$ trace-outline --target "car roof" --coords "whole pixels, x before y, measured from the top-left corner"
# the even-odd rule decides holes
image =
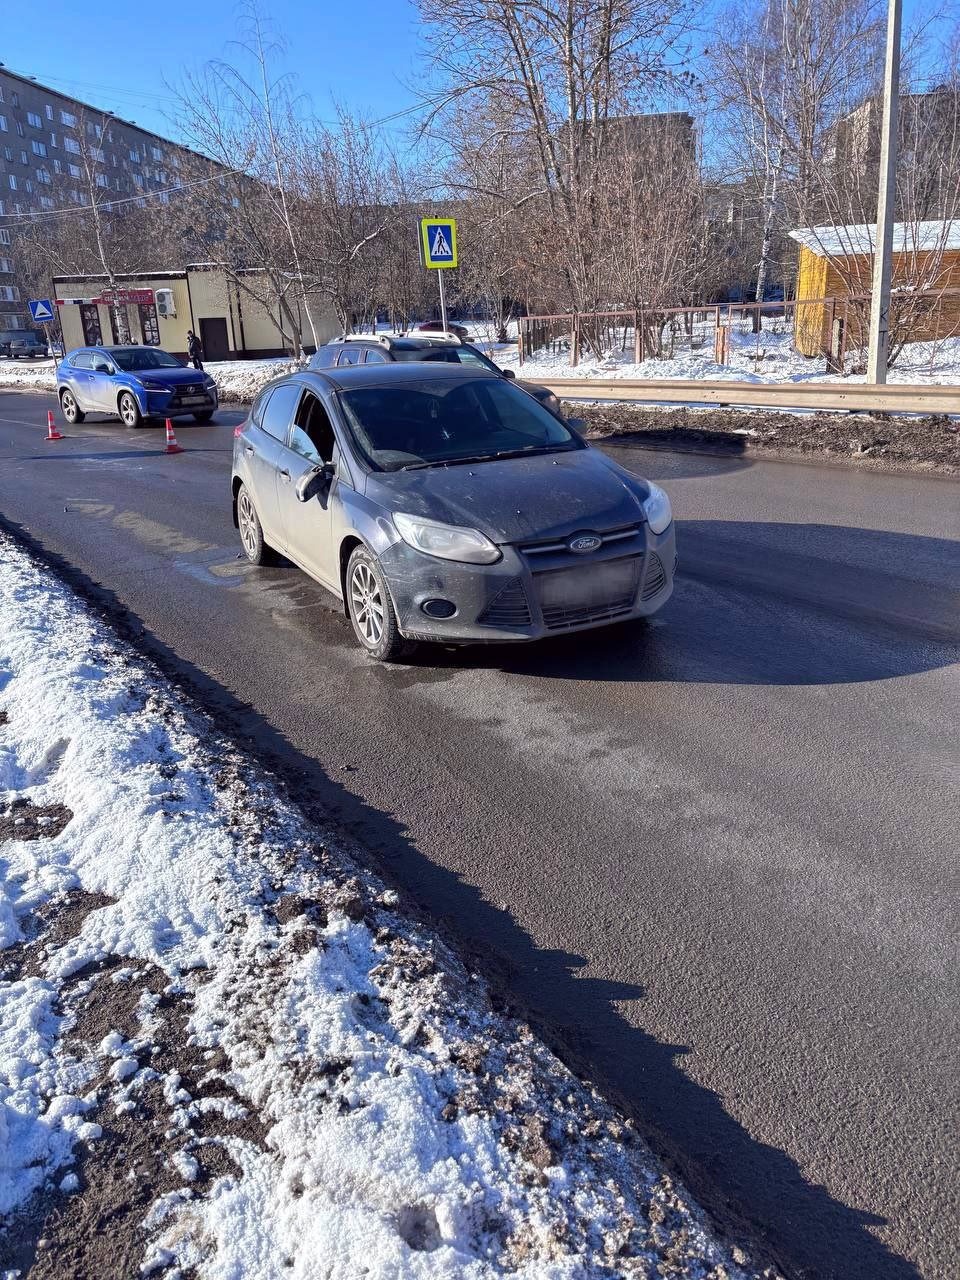
[[[421,336],[409,336],[397,337],[390,335],[383,335],[389,338],[389,347],[385,348],[383,343],[374,335],[363,335],[353,336],[348,340],[344,338],[333,339],[325,346],[355,347],[364,344],[390,350],[412,350],[450,348],[454,345],[450,339],[436,334],[425,333]]]
[[[428,382],[466,382],[479,379],[501,381],[499,375],[489,370],[449,363],[389,362],[375,365],[350,365],[327,369],[311,369],[289,376],[314,378],[338,390],[375,386],[386,387]]]

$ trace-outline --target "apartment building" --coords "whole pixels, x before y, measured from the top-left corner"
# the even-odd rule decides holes
[[[36,78],[14,73],[0,64],[0,330],[33,327],[28,306],[28,289],[17,262],[17,228],[32,216],[90,202],[91,172],[97,189],[118,199],[153,196],[163,202],[165,189],[177,185],[183,172],[200,166],[215,173],[216,163],[118,116],[37,82]]]

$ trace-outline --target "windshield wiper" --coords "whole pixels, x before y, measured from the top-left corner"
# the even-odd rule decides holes
[[[546,453],[570,451],[568,446],[547,445],[504,450],[489,454],[434,460],[408,464],[400,468],[402,471],[486,462],[517,457],[533,456]]]

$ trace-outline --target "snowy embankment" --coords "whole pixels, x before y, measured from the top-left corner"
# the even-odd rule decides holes
[[[271,359],[212,362],[205,365],[205,370],[217,383],[221,399],[225,402],[248,404],[267,382],[296,368],[294,361],[284,358]],[[56,386],[55,363],[48,360],[40,362],[6,359],[0,359],[0,387],[53,391]]]
[[[485,988],[434,935],[404,914],[396,896],[306,819],[263,771],[39,564],[0,534],[0,995],[0,1274],[66,1279],[92,1276],[406,1278],[679,1276],[730,1280],[756,1274],[740,1251],[723,1246],[632,1129],[592,1090],[580,1084],[523,1025],[492,1010]]]
[[[584,354],[576,368],[569,364],[569,350],[537,351],[520,366],[516,348],[491,350],[491,356],[503,367],[513,368],[523,378],[532,381],[565,378],[587,378],[657,380],[662,379],[725,379],[755,383],[824,382],[863,383],[865,374],[840,375],[826,371],[823,358],[807,358],[793,349],[791,333],[763,332],[760,336],[732,329],[728,364],[716,364],[712,357],[712,334],[697,351],[679,351],[672,357],[634,362],[632,351],[608,351],[601,360]],[[954,385],[960,382],[960,338],[949,338],[937,344],[921,343],[907,345],[888,374],[889,383]],[[850,352],[847,358],[852,367],[863,353]]]

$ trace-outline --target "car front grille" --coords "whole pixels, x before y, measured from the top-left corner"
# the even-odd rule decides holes
[[[508,628],[530,626],[531,618],[529,607],[521,580],[516,578],[508,582],[489,605],[482,611],[477,620],[479,625]]]
[[[518,550],[529,557],[559,553],[573,555],[569,549],[567,538],[537,541],[518,545]],[[643,527],[640,523],[599,532],[595,535],[600,538],[602,546],[625,544],[638,535]]]
[[[641,596],[643,601],[648,601],[657,595],[665,586],[666,578],[664,567],[659,557],[654,553],[649,554],[645,580]]]

